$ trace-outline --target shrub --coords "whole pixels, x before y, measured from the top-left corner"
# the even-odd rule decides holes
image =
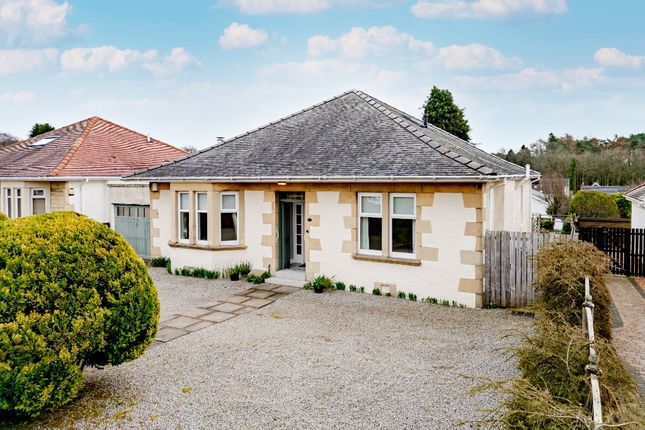
[[[251,272],[252,268],[252,266],[250,262],[244,262],[234,266],[237,268],[237,272],[241,275],[239,276],[245,277]]]
[[[5,214],[0,212],[0,222],[8,220],[8,218]]]
[[[172,271],[172,266],[171,261],[172,260],[168,259],[165,266],[168,273],[170,274],[174,273]]]
[[[397,297],[401,299],[405,299],[406,297],[406,293],[402,291],[400,291],[397,293]]]
[[[259,284],[264,283],[267,278],[271,277],[271,276],[270,272],[266,271],[259,275],[252,274],[248,274],[246,278],[248,282],[254,283],[255,284]]]
[[[360,293],[364,293],[365,291],[365,287],[361,286],[360,288],[359,286],[359,291]]]
[[[376,288],[372,289],[372,294],[378,296],[382,295],[381,294],[381,292],[379,288]]]
[[[332,279],[328,277],[323,275],[319,275],[311,282],[312,286],[313,287],[320,286],[324,289],[335,289],[335,285],[336,285]]]
[[[540,229],[543,230],[552,231],[554,227],[554,223],[552,219],[548,218],[543,218],[545,219],[540,219]]]
[[[631,214],[632,206],[630,201],[621,193],[616,193],[611,196],[614,200],[619,210],[620,218],[630,218]]]
[[[338,282],[336,282],[336,289],[339,290],[344,291],[346,288],[346,284],[340,281]]]
[[[349,287],[349,291],[352,292],[356,292],[357,290],[357,289],[356,285],[352,284],[350,284]]]
[[[417,295],[413,293],[408,293],[408,299],[412,301],[417,301]]]
[[[563,220],[562,234],[570,234],[572,230],[572,223],[571,218],[567,218]]]
[[[572,325],[581,326],[582,314],[581,306],[584,301],[584,278],[589,277],[594,306],[594,325],[599,335],[609,339],[611,335],[610,305],[611,299],[604,281],[604,276],[609,270],[610,259],[590,243],[579,241],[567,241],[558,243],[552,243],[543,247],[538,254],[538,273],[536,285],[536,290],[538,294],[538,305],[551,314],[559,314]]]
[[[150,261],[150,266],[153,267],[167,267],[170,262],[170,259],[165,257],[153,257]]]
[[[33,216],[4,222],[0,231],[0,413],[35,416],[44,411],[66,404],[77,395],[82,385],[82,367],[89,366],[116,365],[139,357],[155,337],[159,313],[159,304],[155,288],[144,263],[121,236],[109,228],[86,217],[71,213],[63,212]]]
[[[570,209],[570,213],[575,214],[580,217],[619,217],[620,213],[617,204],[611,196],[597,191],[578,191],[574,196],[571,202]]]

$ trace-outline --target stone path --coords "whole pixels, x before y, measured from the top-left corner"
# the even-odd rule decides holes
[[[613,341],[618,353],[636,378],[641,394],[645,395],[645,292],[636,282],[625,277],[617,276],[608,276],[606,279],[608,288],[619,316],[613,318]],[[645,280],[640,280],[643,286],[645,286]]]
[[[159,323],[156,341],[164,343],[185,335],[219,323],[266,306],[283,297],[302,288],[267,284],[259,284],[254,287],[237,294],[190,309],[179,314],[174,314],[169,318]]]

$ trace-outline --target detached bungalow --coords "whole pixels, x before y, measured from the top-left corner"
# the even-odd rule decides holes
[[[0,147],[0,211],[12,218],[56,211],[74,211],[88,216],[100,222],[113,226],[127,238],[140,255],[149,257],[149,194],[147,181],[124,183],[120,178],[137,170],[168,162],[187,155],[184,151],[98,117],[94,117],[48,132],[27,140]]]
[[[191,157],[138,173],[130,179],[151,181],[152,254],[171,258],[173,266],[217,268],[249,260],[257,271],[269,270],[280,283],[303,282],[321,274],[366,288],[367,292],[376,287],[395,296],[397,291],[455,301],[470,306],[482,306],[483,245],[485,229],[529,231],[531,226],[531,183],[539,174],[497,158],[456,137],[400,111],[360,91],[351,91],[226,141]]]

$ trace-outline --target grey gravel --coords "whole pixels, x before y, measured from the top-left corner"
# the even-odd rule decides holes
[[[313,428],[336,429],[448,429],[482,416],[480,409],[495,406],[498,399],[489,394],[470,397],[467,390],[477,383],[470,378],[501,378],[516,375],[515,364],[500,352],[518,340],[514,337],[503,337],[509,333],[524,333],[530,325],[530,320],[502,310],[459,309],[349,292],[316,293],[300,289],[268,306],[149,349],[143,357],[121,366],[86,370],[87,393],[72,405],[42,421],[31,423],[31,427],[194,429],[298,429]],[[208,281],[170,276],[161,270],[152,269],[164,313],[192,307],[201,300],[213,300],[251,287],[244,282]]]

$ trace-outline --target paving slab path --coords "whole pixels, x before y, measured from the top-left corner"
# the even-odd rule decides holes
[[[622,276],[607,276],[606,282],[618,315],[613,314],[613,342],[619,355],[636,378],[641,394],[645,396],[645,293],[643,289],[645,285],[645,280],[634,281]]]
[[[198,306],[186,309],[174,314],[160,322],[155,341],[164,343],[205,328],[215,324],[221,323],[237,316],[250,312],[268,305],[285,296],[300,289],[296,287],[267,284],[260,284],[241,292],[216,300],[203,303]]]

